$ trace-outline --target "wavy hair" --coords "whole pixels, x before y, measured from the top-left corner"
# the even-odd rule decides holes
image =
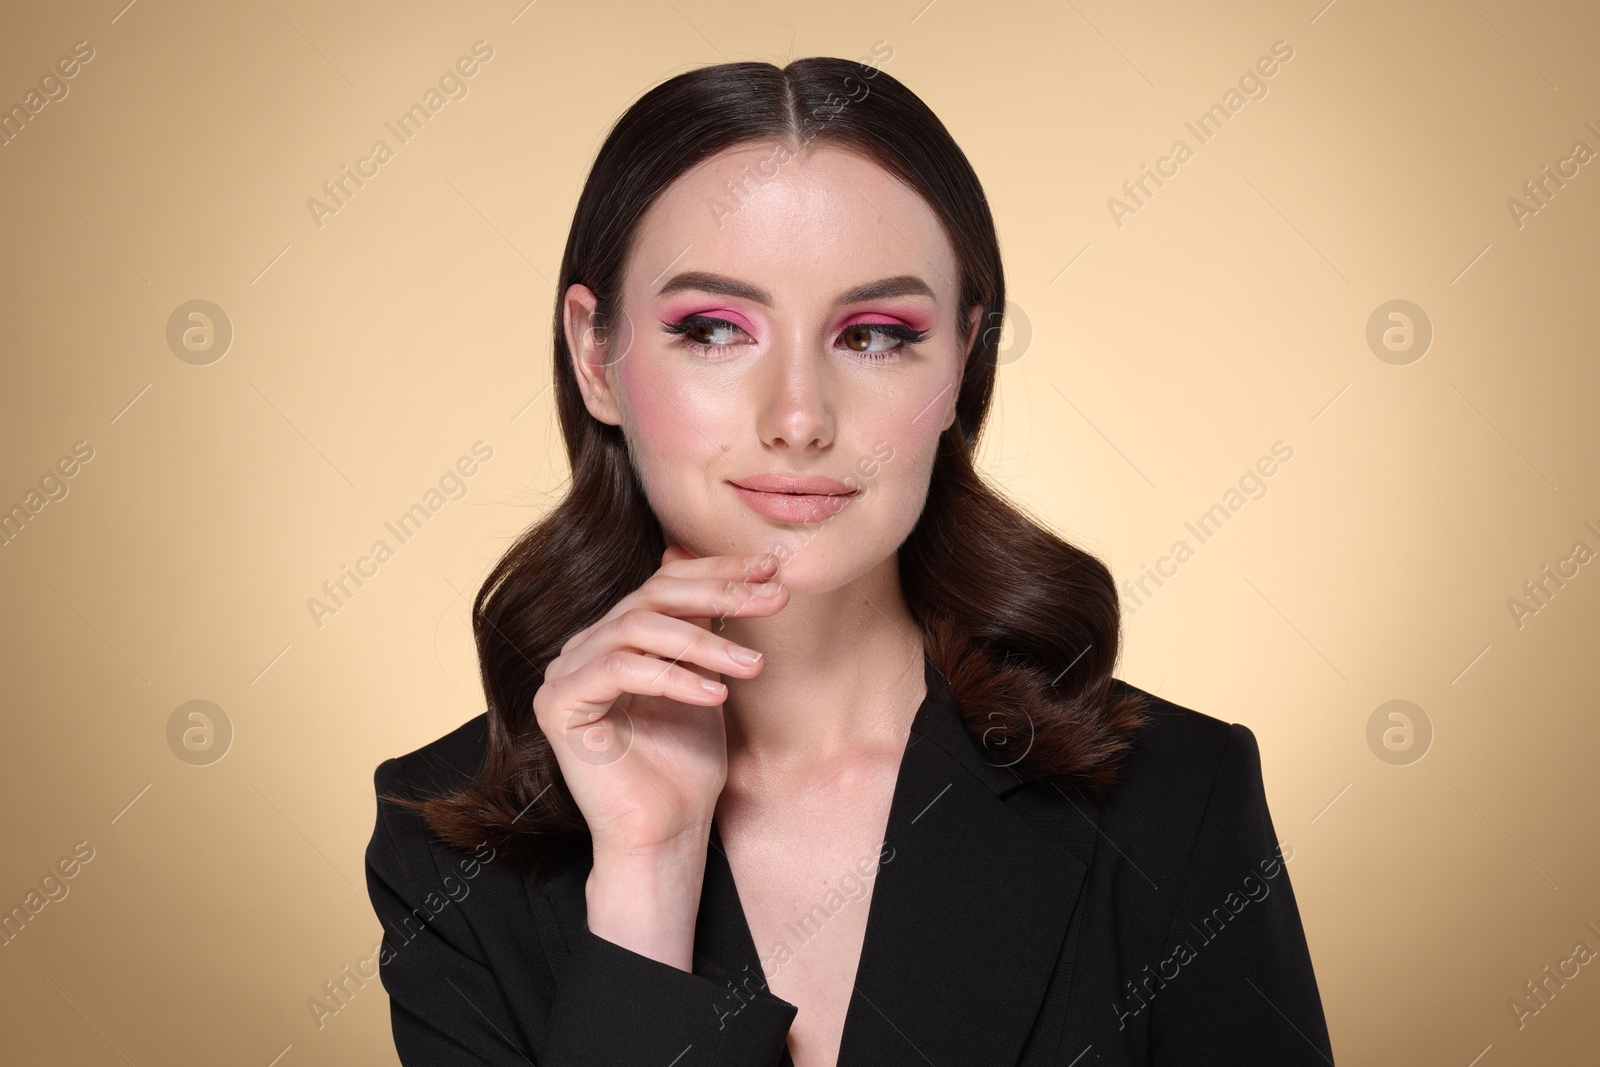
[[[860,153],[917,191],[940,219],[961,270],[959,311],[981,303],[983,324],[965,361],[953,424],[941,435],[923,513],[897,553],[903,595],[924,636],[925,652],[949,685],[969,732],[996,753],[1024,753],[1004,761],[1020,773],[1104,799],[1146,713],[1139,695],[1111,687],[1119,648],[1120,608],[1113,577],[1098,559],[1055,535],[989,486],[974,464],[975,447],[993,397],[1005,291],[997,234],[980,182],[964,154],[925,102],[872,64],[813,56],[778,66],[763,62],[722,63],[684,72],[650,89],[618,119],[600,148],[575,209],[560,269],[553,326],[555,403],[572,473],[563,500],[509,546],[474,598],[473,626],[487,702],[488,749],[474,779],[453,790],[425,798],[385,797],[420,813],[434,837],[466,850],[487,842],[537,876],[554,846],[588,840],[588,829],[531,706],[547,666],[570,636],[597,620],[658,570],[665,538],[633,468],[622,430],[593,418],[582,400],[563,326],[562,296],[577,282],[597,293],[596,324],[603,329],[616,313],[624,267],[638,224],[655,198],[682,174],[722,150],[763,143],[799,152],[819,144]]]

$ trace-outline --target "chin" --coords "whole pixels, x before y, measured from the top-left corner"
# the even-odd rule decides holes
[[[846,535],[843,540],[836,540],[825,533],[812,537],[808,534],[792,535],[782,540],[785,548],[780,551],[779,575],[793,595],[829,593],[847,587],[883,564],[892,554],[892,547],[885,545],[882,553],[877,555],[861,536],[839,530]],[[759,552],[773,547],[776,539],[771,539]]]
[[[825,534],[816,529],[802,527],[797,530],[763,522],[743,524],[731,519],[724,528],[720,542],[726,546],[718,551],[728,554],[757,556],[775,551],[779,561],[779,575],[791,586],[800,581],[812,583],[837,567]]]
[[[831,529],[832,522],[791,529],[761,521],[747,522],[738,517],[730,517],[718,527],[695,529],[675,540],[696,555],[758,556],[776,551],[779,561],[778,575],[792,594],[813,594],[829,592],[839,588],[881,563],[881,559],[862,557],[860,534],[843,528]],[[844,542],[835,539],[844,534]]]

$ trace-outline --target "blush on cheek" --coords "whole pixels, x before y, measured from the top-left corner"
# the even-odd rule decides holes
[[[662,354],[636,351],[615,365],[613,373],[627,416],[631,460],[652,509],[667,535],[697,554],[719,551],[715,518],[708,516],[707,479],[727,466],[719,448],[730,438],[726,415],[719,416],[715,408],[727,408],[726,397],[703,387],[691,374],[677,374],[674,361]]]
[[[658,454],[678,465],[688,465],[716,454],[718,447],[711,442],[727,440],[729,412],[744,408],[713,383],[695,379],[691,373],[675,372],[676,363],[668,357],[640,351],[617,364],[617,383],[635,430],[638,447]]]
[[[661,363],[651,352],[636,350],[615,364],[617,388],[640,438],[645,446],[661,446],[688,430],[674,403],[674,395],[678,390],[678,383],[664,373]]]
[[[958,380],[946,384],[933,386],[926,394],[907,398],[907,403],[888,413],[884,424],[895,428],[894,440],[901,442],[911,451],[934,450],[956,400],[959,384]]]

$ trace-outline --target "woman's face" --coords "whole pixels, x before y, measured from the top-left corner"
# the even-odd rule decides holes
[[[624,273],[619,313],[602,348],[590,326],[595,294],[582,285],[569,288],[564,309],[569,344],[590,413],[624,430],[638,475],[668,540],[698,555],[779,553],[781,576],[794,594],[835,590],[892,558],[922,513],[939,435],[953,423],[964,358],[976,334],[980,306],[958,312],[959,276],[954,254],[935,215],[918,195],[861,155],[820,147],[802,157],[758,145],[726,151],[683,175],[654,202],[641,221]]]

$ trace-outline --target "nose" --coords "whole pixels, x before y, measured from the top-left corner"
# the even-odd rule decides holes
[[[835,415],[831,384],[828,377],[825,355],[818,351],[814,342],[796,339],[770,348],[756,383],[757,430],[767,448],[790,448],[801,451],[828,448],[835,437]]]

